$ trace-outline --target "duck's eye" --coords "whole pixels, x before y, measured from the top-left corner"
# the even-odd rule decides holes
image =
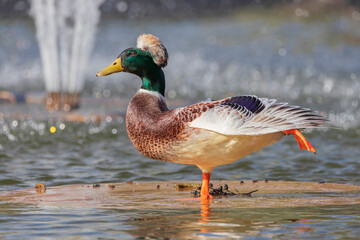
[[[117,62],[114,62],[113,65],[117,65]]]
[[[127,52],[126,55],[126,57],[137,56],[138,55],[137,52]]]

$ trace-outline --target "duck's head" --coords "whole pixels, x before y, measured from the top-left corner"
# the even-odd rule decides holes
[[[166,48],[164,47],[159,39],[153,35],[149,34],[141,34],[137,40],[137,48],[129,48],[125,50],[116,58],[114,62],[107,67],[97,73],[96,76],[105,76],[113,73],[122,72],[129,72],[138,75],[142,79],[143,83],[142,88],[153,91],[157,91],[164,95],[165,83],[164,75],[161,68],[167,66],[168,54]]]

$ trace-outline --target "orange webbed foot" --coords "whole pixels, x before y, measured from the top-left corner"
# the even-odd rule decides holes
[[[201,202],[202,200],[213,199],[213,196],[208,193],[206,194],[201,194],[200,198]]]
[[[286,134],[290,134],[294,135],[295,138],[299,145],[299,147],[302,151],[304,149],[315,153],[316,155],[316,151],[315,149],[311,144],[311,143],[306,140],[306,139],[301,133],[298,129],[290,129],[292,130],[288,130],[282,131]]]

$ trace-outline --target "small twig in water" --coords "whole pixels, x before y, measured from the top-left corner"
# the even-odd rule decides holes
[[[252,197],[251,194],[258,191],[259,190],[254,190],[247,193],[240,193],[235,187],[235,189],[238,194],[236,195],[249,196],[247,197]]]

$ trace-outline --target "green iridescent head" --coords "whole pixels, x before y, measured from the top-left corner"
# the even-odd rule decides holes
[[[161,68],[166,66],[167,64],[168,55],[165,47],[163,46],[158,38],[150,34],[142,34],[138,39],[137,44],[137,48],[130,48],[125,50],[116,58],[114,62],[107,67],[102,70],[98,72],[96,76],[105,76],[113,73],[120,72],[127,72],[135,74],[141,78],[143,83],[142,88],[152,91],[156,91],[164,95],[165,87],[165,79],[164,74]]]

